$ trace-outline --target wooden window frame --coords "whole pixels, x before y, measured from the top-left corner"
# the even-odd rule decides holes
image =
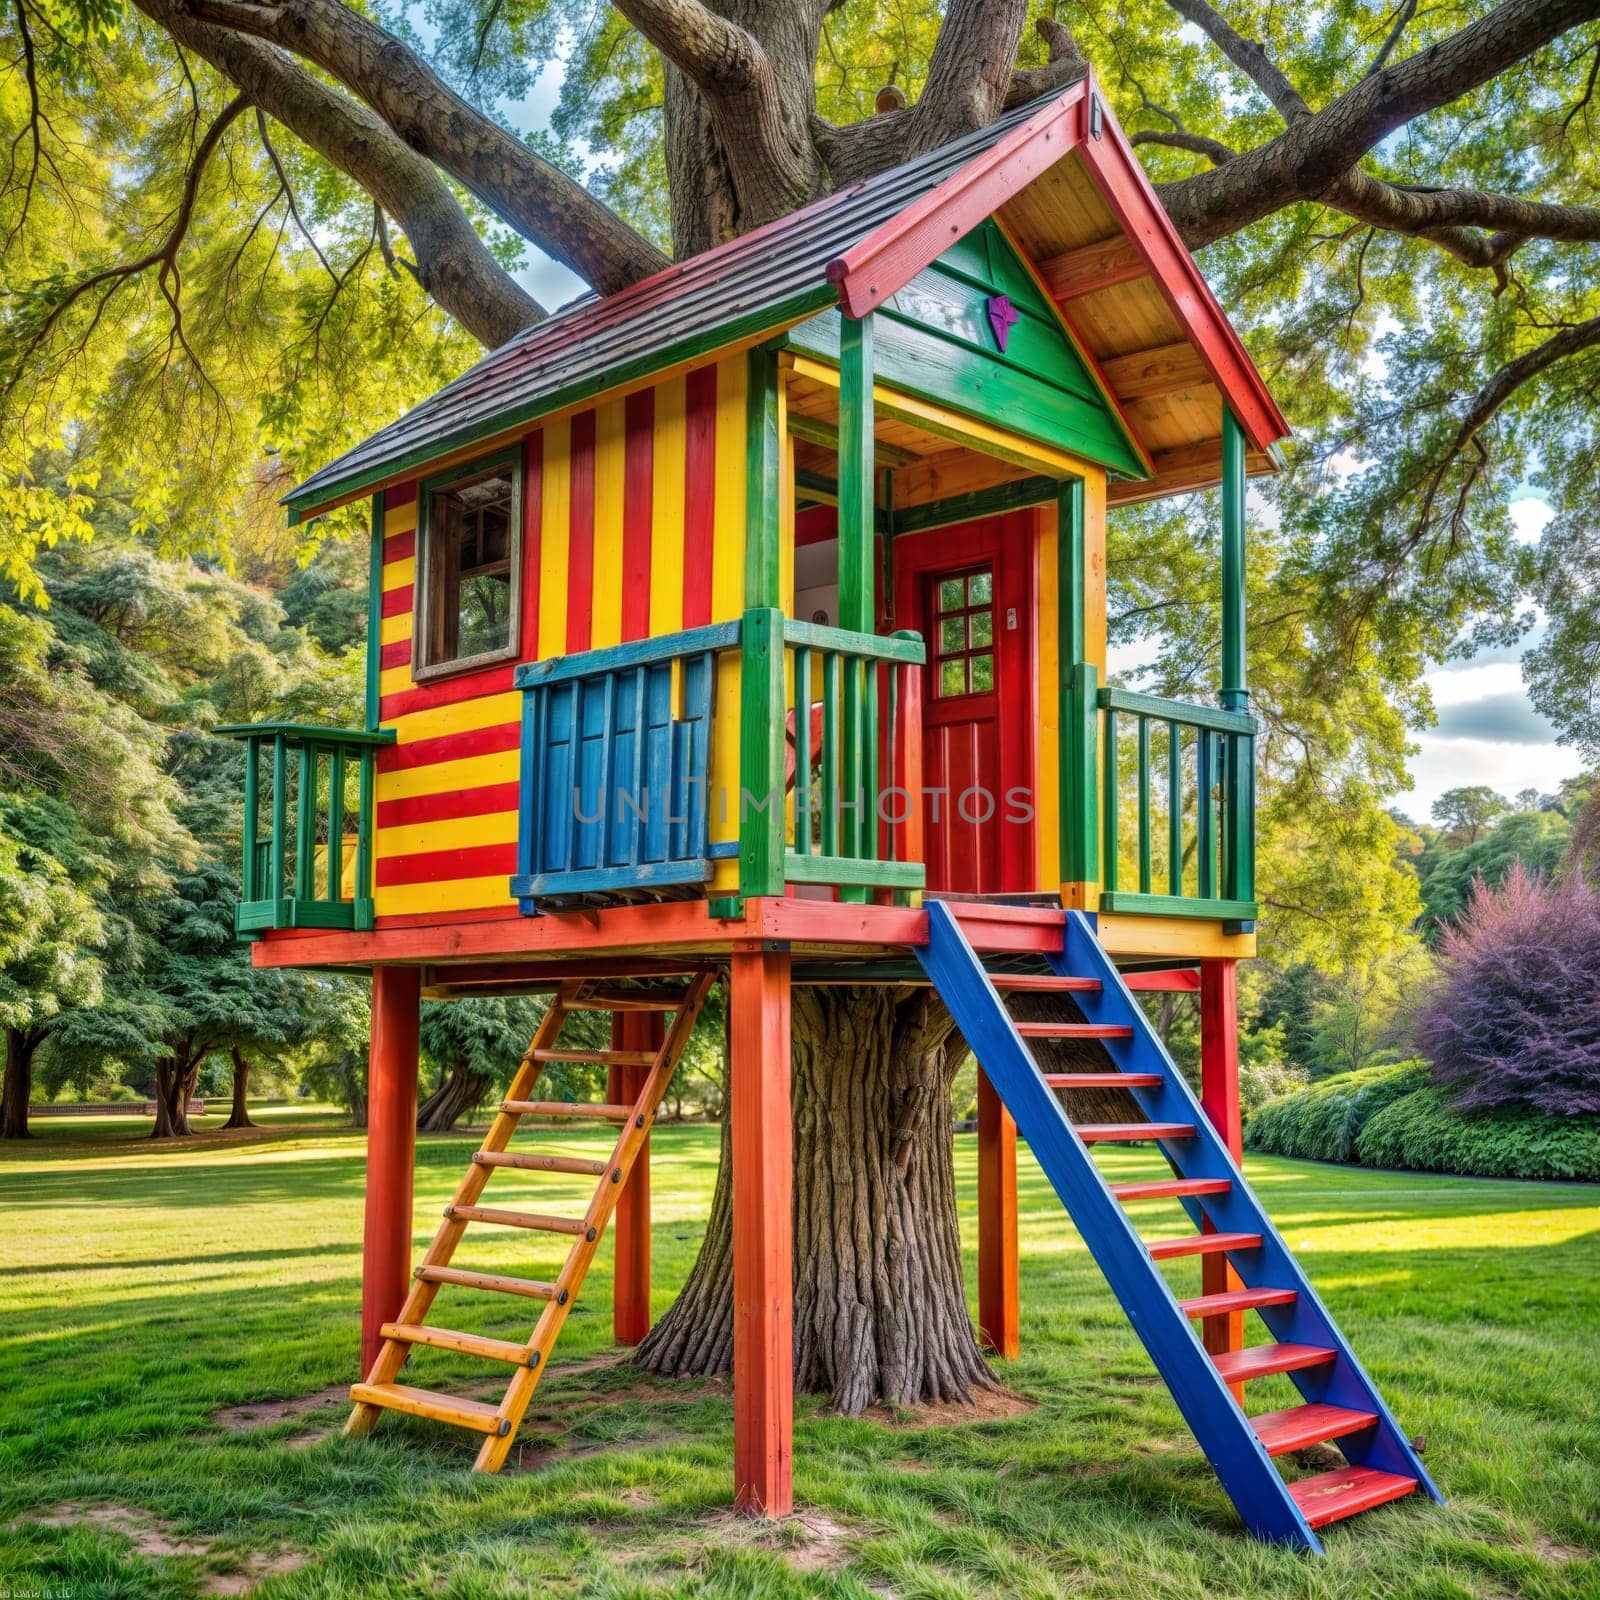
[[[424,684],[516,659],[520,653],[523,549],[523,488],[522,449],[517,447],[470,461],[421,481],[418,491],[417,567],[414,581],[412,675],[414,682]],[[433,663],[425,659],[434,615],[434,531],[430,524],[434,494],[491,475],[507,475],[511,484],[507,541],[510,584],[509,605],[509,637],[505,646]]]
[[[996,693],[998,647],[995,614],[997,607],[994,564],[988,561],[955,572],[941,573],[932,579],[929,610],[931,697],[937,701],[967,699]],[[946,661],[963,661],[963,678],[967,687],[959,694],[941,692],[942,667]],[[967,642],[961,650],[947,652],[942,649],[942,623],[958,617],[963,620],[963,635]],[[964,603],[960,608],[948,611],[941,610],[938,589],[943,583],[953,580],[961,581]],[[970,618],[980,612],[987,612],[991,621],[990,640],[985,645],[971,644]],[[971,688],[973,658],[979,656],[990,657],[991,685],[986,689]],[[976,605],[971,603],[968,585],[971,579],[980,575],[988,577],[990,586],[989,599]]]

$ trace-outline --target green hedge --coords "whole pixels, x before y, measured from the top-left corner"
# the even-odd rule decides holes
[[[1509,1116],[1464,1117],[1452,1108],[1448,1091],[1433,1085],[1425,1065],[1404,1063],[1340,1075],[1259,1108],[1246,1127],[1245,1141],[1250,1150],[1376,1167],[1448,1172],[1477,1176],[1600,1181],[1600,1116],[1571,1117]]]

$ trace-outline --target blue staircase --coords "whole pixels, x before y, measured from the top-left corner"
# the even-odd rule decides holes
[[[1278,1233],[1081,912],[1068,912],[1063,952],[1048,959],[1052,976],[1009,977],[987,972],[948,906],[928,903],[929,938],[918,957],[1099,1265],[1246,1526],[1259,1538],[1320,1551],[1316,1529],[1420,1490],[1439,1501],[1439,1492]],[[1224,1252],[1243,1287],[1180,1302],[1157,1266],[1161,1259]],[[1091,1157],[1094,1144],[1154,1140],[1173,1170],[1170,1181],[1109,1183]],[[1056,1097],[1060,1090],[1109,1087],[1127,1089],[1147,1120],[1127,1124],[1073,1125]],[[1029,1050],[1028,1037],[1099,1039],[1116,1072],[1046,1074]],[[1212,1357],[1195,1332],[1194,1321],[1240,1311],[1256,1311],[1272,1340]],[[1126,1202],[1176,1198],[1196,1225],[1195,1235],[1146,1242],[1123,1210]],[[1001,995],[1012,988],[1071,994],[1087,1023],[1017,1023]],[[1299,1406],[1251,1417],[1231,1389],[1278,1372],[1288,1374],[1303,1398]],[[1350,1465],[1286,1482],[1272,1459],[1334,1440]]]

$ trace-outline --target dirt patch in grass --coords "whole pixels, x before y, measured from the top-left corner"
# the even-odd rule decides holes
[[[12,1523],[13,1529],[29,1523],[39,1526],[65,1528],[92,1526],[126,1537],[140,1556],[148,1558],[190,1557],[203,1558],[211,1556],[214,1542],[205,1539],[177,1537],[170,1524],[137,1507],[116,1503],[62,1502],[48,1509],[22,1515]],[[281,1551],[274,1553],[252,1552],[239,1556],[229,1552],[220,1557],[236,1570],[204,1573],[198,1582],[201,1594],[232,1597],[249,1593],[267,1578],[298,1570],[306,1564],[307,1556],[299,1551]]]
[[[231,1432],[248,1431],[336,1406],[347,1406],[349,1402],[349,1385],[335,1385],[313,1394],[283,1399],[249,1402],[223,1408],[211,1416],[212,1424]]]
[[[853,1558],[852,1542],[861,1538],[865,1530],[843,1522],[817,1509],[801,1508],[787,1518],[774,1521],[752,1519],[730,1511],[717,1513],[697,1524],[700,1529],[713,1537],[719,1547],[733,1544],[770,1551],[799,1572],[836,1571]]]
[[[1541,1535],[1535,1538],[1534,1545],[1539,1557],[1553,1564],[1563,1565],[1573,1561],[1587,1559],[1589,1553],[1579,1548],[1565,1545]]]
[[[911,1407],[871,1406],[861,1414],[864,1418],[898,1430],[915,1430],[976,1424],[1027,1415],[1036,1409],[1037,1402],[1007,1389],[977,1390],[970,1402],[932,1402]]]

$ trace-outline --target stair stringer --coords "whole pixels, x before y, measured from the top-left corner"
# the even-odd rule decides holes
[[[1103,1041],[1119,1070],[1162,1073],[1162,1087],[1129,1090],[1149,1119],[1194,1123],[1197,1137],[1161,1147],[1180,1177],[1229,1178],[1229,1191],[1184,1204],[1198,1227],[1202,1214],[1220,1231],[1261,1235],[1261,1248],[1229,1253],[1229,1262],[1246,1287],[1294,1287],[1298,1297],[1289,1305],[1256,1308],[1275,1340],[1334,1349],[1335,1361],[1288,1374],[1304,1399],[1375,1413],[1376,1426],[1339,1439],[1339,1447],[1352,1464],[1412,1477],[1439,1504],[1444,1498],[1273,1223],[1098,939],[1086,913],[1070,911],[1062,955],[1047,958],[1058,975],[1099,979],[1101,990],[1074,996],[1085,1017],[1092,1022],[1132,1025],[1132,1039]]]
[[[1320,1552],[1321,1544],[1207,1353],[1134,1227],[1100,1175],[1087,1146],[1079,1138],[948,907],[935,901],[927,903],[928,942],[917,949],[918,958],[1080,1233],[1244,1522],[1257,1537]],[[1115,992],[1127,993],[1112,969]],[[1074,995],[1082,1007],[1094,996]]]

